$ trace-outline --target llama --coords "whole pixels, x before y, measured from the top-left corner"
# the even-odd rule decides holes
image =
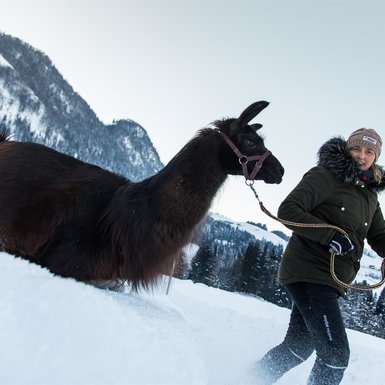
[[[209,209],[214,196],[229,174],[241,175],[246,169],[249,173],[257,162],[253,156],[266,153],[263,165],[252,179],[262,180],[266,183],[281,183],[284,170],[279,161],[265,148],[263,140],[256,132],[262,125],[248,123],[270,103],[261,101],[252,104],[239,117],[215,121],[212,126],[200,130],[162,170],[153,176],[135,183],[123,177],[36,143],[10,141],[8,132],[3,131],[0,136],[0,250],[19,256],[47,268],[54,274],[86,282],[130,282],[133,289],[148,288],[155,284],[162,273],[169,271],[173,262],[178,256],[182,247],[188,243],[196,226],[203,220]],[[235,152],[241,153],[239,160]]]

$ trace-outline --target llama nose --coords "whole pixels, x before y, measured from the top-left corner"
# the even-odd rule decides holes
[[[276,175],[275,179],[273,183],[274,183],[278,184],[282,182],[283,176],[285,171],[283,167],[282,166],[281,164],[280,166],[277,171],[278,171]]]
[[[283,178],[281,177],[283,176],[278,176],[280,177],[277,177],[273,183],[276,184],[280,184],[281,183]]]

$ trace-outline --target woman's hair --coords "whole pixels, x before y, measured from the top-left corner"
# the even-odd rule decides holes
[[[382,180],[383,174],[383,173],[379,167],[378,167],[376,163],[373,163],[371,167],[372,169],[374,179],[379,185]]]

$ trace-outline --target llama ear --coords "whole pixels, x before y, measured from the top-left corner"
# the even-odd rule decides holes
[[[265,101],[260,101],[252,104],[243,111],[237,120],[237,122],[241,128],[245,126],[256,116],[265,108],[269,105],[269,103]]]
[[[262,128],[263,126],[261,124],[255,123],[256,124],[251,124],[250,127],[256,131]]]

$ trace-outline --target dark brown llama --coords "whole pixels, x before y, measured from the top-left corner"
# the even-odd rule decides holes
[[[248,156],[264,154],[266,150],[263,140],[256,132],[262,125],[248,123],[269,103],[261,101],[251,105],[236,119],[226,119],[214,122],[214,127],[202,129],[159,173],[137,184],[93,165],[88,164],[39,144],[10,141],[6,132],[0,133],[0,249],[32,261],[63,277],[72,277],[81,281],[131,282],[133,288],[147,287],[155,283],[161,273],[167,271],[183,246],[188,243],[195,227],[207,214],[213,198],[228,174],[242,175],[242,163]],[[284,172],[280,162],[271,154],[267,157],[255,178],[268,183],[280,183]],[[228,143],[229,138],[243,155],[240,160]],[[251,173],[256,161],[247,163],[247,171]]]

